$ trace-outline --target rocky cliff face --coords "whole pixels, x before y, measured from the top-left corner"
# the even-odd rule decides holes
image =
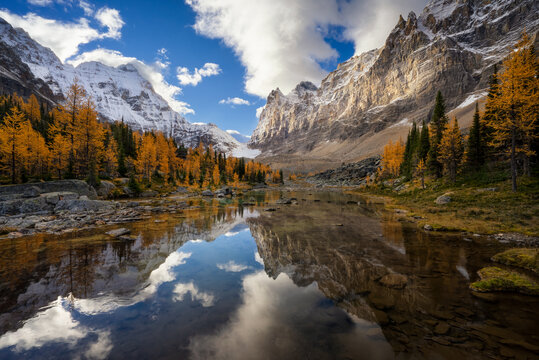
[[[310,83],[300,83],[290,94],[284,95],[278,88],[270,93],[251,141],[252,145],[271,154],[301,154],[315,158],[325,156],[347,160],[354,160],[379,150],[383,143],[361,149],[362,136],[371,136],[392,127],[408,125],[413,121],[421,121],[429,116],[436,90],[442,91],[449,109],[484,96],[493,65],[502,61],[523,30],[533,35],[539,30],[538,2],[531,0],[432,0],[418,17],[412,11],[405,20],[402,16],[382,47],[351,58],[323,79],[319,88]]]
[[[164,99],[154,91],[151,84],[144,78],[134,66],[129,64],[116,67],[111,67],[98,62],[83,63],[75,67],[62,63],[52,51],[36,42],[23,29],[15,29],[0,17],[0,93],[17,93],[23,96],[28,96],[32,93],[51,104],[61,102],[76,77],[94,101],[101,120],[108,121],[122,120],[136,130],[160,130],[187,146],[197,146],[201,140],[204,144],[212,144],[217,150],[231,154],[241,155],[248,150],[245,144],[241,144],[226,132],[211,124],[192,124],[185,120],[181,115],[174,111]],[[248,155],[257,154],[251,150]]]

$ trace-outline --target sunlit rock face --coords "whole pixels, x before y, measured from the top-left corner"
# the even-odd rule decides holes
[[[493,71],[493,65],[501,62],[519,38],[523,29],[533,35],[539,30],[538,3],[532,0],[517,1],[511,0],[467,0],[463,1],[432,0],[418,17],[413,11],[405,19],[401,17],[382,47],[353,57],[340,65],[323,80],[318,88],[311,83],[301,83],[289,94],[284,94],[278,89],[271,92],[251,140],[253,146],[274,154],[301,153],[312,153],[316,158],[316,148],[327,143],[336,143],[335,147],[347,140],[355,140],[368,133],[375,133],[406,120],[420,122],[428,119],[436,91],[442,90],[449,110],[456,107],[471,95],[483,94],[488,85],[488,80]]]

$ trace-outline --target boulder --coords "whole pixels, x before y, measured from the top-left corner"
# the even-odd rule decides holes
[[[122,185],[127,185],[129,183],[130,179],[128,178],[119,178],[115,179],[116,182]]]
[[[187,188],[182,186],[178,186],[176,190],[177,193],[187,193],[189,192]]]
[[[57,204],[54,209],[56,211],[66,210],[70,212],[100,211],[107,210],[112,210],[115,208],[115,204],[108,201],[86,199],[78,198],[80,199],[68,200],[60,200]]]
[[[276,204],[292,204],[292,199],[288,198],[282,198],[278,200],[277,199]]]
[[[52,205],[56,205],[60,200],[71,200],[76,199],[80,196],[76,193],[70,192],[65,191],[67,192],[53,192],[41,194],[40,197],[44,198],[46,202]]]
[[[204,196],[213,197],[214,195],[212,191],[208,189],[209,190],[206,190],[202,191],[201,195]]]
[[[99,196],[105,198],[107,198],[116,187],[112,182],[104,180],[101,180],[100,184],[97,190],[98,197]]]
[[[58,192],[71,192],[76,193],[79,195],[85,195],[92,199],[98,198],[95,189],[82,180],[57,180],[55,181],[51,181],[34,183],[0,186],[0,197],[12,194],[18,195],[18,197],[36,197],[43,193]]]
[[[12,199],[14,200],[9,200],[0,202],[0,215],[12,215],[19,214],[21,206],[24,200],[22,199]]]
[[[434,230],[432,226],[428,224],[425,224],[423,228],[424,228],[425,231],[432,231]]]
[[[39,196],[41,194],[41,190],[36,186],[28,186],[24,191],[22,195],[22,197],[27,198],[31,198]]]
[[[444,205],[450,203],[451,201],[452,200],[450,195],[449,194],[445,194],[436,198],[435,203],[440,205]]]
[[[24,200],[20,207],[20,213],[26,214],[31,213],[42,212],[53,211],[53,205],[47,202],[44,197],[35,197]]]

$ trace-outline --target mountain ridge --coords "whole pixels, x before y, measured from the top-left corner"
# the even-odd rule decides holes
[[[334,159],[349,162],[379,153],[383,144],[380,134],[386,132],[394,138],[405,134],[412,122],[420,122],[429,118],[436,91],[442,89],[448,109],[455,109],[472,96],[478,101],[486,89],[494,65],[500,63],[520,37],[524,28],[534,37],[539,28],[538,5],[534,0],[457,0],[432,0],[418,16],[411,11],[406,20],[401,16],[382,47],[353,57],[341,64],[324,78],[318,88],[313,83],[306,88],[301,84],[285,96],[278,88],[270,93],[250,142],[251,146],[262,150],[266,161],[280,161],[282,166],[294,167],[294,162],[310,160],[325,163],[319,169],[337,166]],[[378,138],[378,145],[372,140]]]

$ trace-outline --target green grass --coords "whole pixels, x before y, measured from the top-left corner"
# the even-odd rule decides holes
[[[488,234],[503,232],[516,232],[539,237],[539,177],[519,177],[518,182],[518,192],[512,192],[510,181],[504,171],[498,171],[486,172],[482,171],[472,175],[462,176],[456,183],[452,184],[442,180],[428,181],[426,189],[421,189],[417,182],[409,183],[409,188],[398,193],[389,188],[372,187],[359,191],[368,194],[382,195],[391,198],[391,202],[388,207],[394,207],[405,208],[415,215],[425,218],[419,222],[420,227],[428,223],[436,229],[447,230],[460,230]],[[451,202],[444,205],[435,204],[436,197],[450,192]],[[496,188],[498,191],[477,191],[483,188]]]
[[[469,286],[472,290],[480,292],[492,292],[496,291],[511,292],[519,292],[525,294],[537,296],[539,295],[539,284],[538,284],[527,276],[511,271],[504,270],[497,267],[487,267],[478,271],[481,280],[473,283]]]
[[[529,270],[539,274],[539,249],[535,248],[513,248],[497,254],[492,257],[492,260],[499,263],[512,266],[518,267]]]

